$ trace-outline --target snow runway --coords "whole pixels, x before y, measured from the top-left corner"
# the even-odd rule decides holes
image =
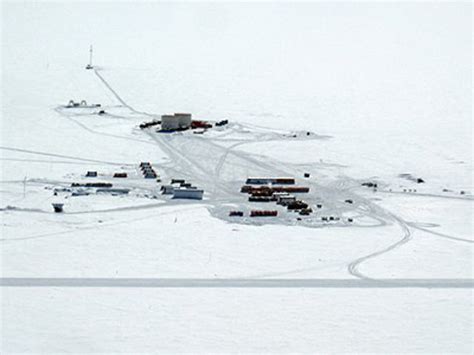
[[[429,288],[474,288],[474,279],[379,279],[375,280],[367,279],[235,279],[230,278],[225,279],[184,278],[0,278],[0,286],[5,287],[114,287],[137,288],[257,288]]]

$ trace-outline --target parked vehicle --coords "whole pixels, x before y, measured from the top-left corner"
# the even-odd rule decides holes
[[[94,182],[96,183],[73,183],[72,182],[71,187],[82,187],[99,188],[111,188],[113,185],[110,183],[99,182]]]
[[[185,180],[183,179],[173,179],[175,178],[171,179],[171,184],[184,184],[185,182]]]
[[[212,124],[211,124],[206,121],[193,120],[191,124],[191,127],[192,129],[201,128],[205,129],[212,128]]]
[[[217,121],[215,125],[217,126],[221,126],[226,125],[228,124],[228,120],[226,119],[224,120],[218,122]]]
[[[288,210],[299,210],[308,208],[308,204],[302,201],[298,200],[291,202],[287,205]]]
[[[127,176],[127,173],[123,173],[121,172],[119,173],[114,173],[113,177],[116,178],[127,178],[128,174]]]
[[[149,122],[144,122],[139,125],[139,128],[142,129],[143,129],[154,126],[162,124],[160,120],[154,120]]]
[[[248,198],[249,202],[270,202],[272,201],[270,197],[262,196],[253,196],[253,195]]]
[[[276,192],[299,193],[308,193],[310,189],[308,188],[310,187],[294,186],[260,186],[256,187],[248,185],[243,185],[241,189],[242,194],[243,193],[247,193],[254,194],[257,192],[261,192],[266,191],[270,194],[272,194]]]
[[[302,215],[309,215],[313,212],[311,208],[305,208],[301,210],[300,210],[299,214]]]
[[[250,217],[274,217],[278,215],[278,211],[274,210],[252,210],[250,214]]]

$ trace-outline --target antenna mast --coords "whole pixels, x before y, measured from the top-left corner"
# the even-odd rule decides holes
[[[93,51],[93,47],[94,46],[90,45],[90,49],[89,53],[90,51],[90,56],[89,65],[92,66],[92,61]]]
[[[92,61],[93,53],[93,47],[94,46],[90,45],[90,49],[89,50],[90,54],[89,59],[89,63],[86,67],[86,69],[93,69]]]

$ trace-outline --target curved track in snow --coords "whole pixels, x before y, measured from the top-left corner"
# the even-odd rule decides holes
[[[401,229],[403,236],[401,239],[385,248],[380,250],[361,257],[349,263],[348,268],[348,272],[352,275],[358,278],[365,279],[372,279],[359,271],[359,266],[364,262],[370,259],[372,259],[389,252],[405,244],[410,240],[412,235],[410,230],[405,222],[397,217],[393,216],[397,224]]]

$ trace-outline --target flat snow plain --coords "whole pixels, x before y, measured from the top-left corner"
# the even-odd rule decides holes
[[[473,353],[472,234],[472,162],[470,6],[461,4],[428,5],[284,4],[237,5],[171,4],[112,5],[108,4],[2,4],[2,36],[1,205],[1,353],[34,352],[376,352]],[[225,217],[228,209],[246,201],[237,188],[256,170],[295,173],[311,172],[312,195],[321,198],[329,213],[355,217],[353,225],[305,222],[232,223]],[[210,131],[201,137],[186,134],[163,136],[136,128],[148,115],[189,110],[197,119],[230,119],[234,131]],[[128,171],[127,186],[134,191],[128,196],[53,196],[51,187],[66,186],[89,170],[98,170],[106,181],[114,171]],[[156,183],[139,178],[137,163],[150,160],[163,177],[185,176],[207,190],[202,202],[173,202],[156,194]],[[70,99],[101,103],[109,114],[101,117],[86,110],[61,109]],[[95,43],[97,72],[84,70],[89,42]],[[59,215],[51,212],[51,203],[59,199],[66,201],[66,213]],[[314,139],[292,139],[290,132],[314,132]],[[364,181],[377,181],[381,187],[375,192],[359,185]],[[421,185],[399,176],[407,172],[427,181]],[[356,202],[349,208],[342,202],[348,195]],[[244,279],[248,287],[231,284]],[[199,280],[213,284],[202,288]]]

